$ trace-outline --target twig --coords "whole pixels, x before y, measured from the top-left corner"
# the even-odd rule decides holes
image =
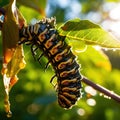
[[[120,103],[120,96],[115,93],[114,92],[107,89],[102,86],[96,84],[91,81],[85,77],[83,77],[82,82],[83,82],[88,85],[92,87],[98,91],[111,98],[116,101]]]

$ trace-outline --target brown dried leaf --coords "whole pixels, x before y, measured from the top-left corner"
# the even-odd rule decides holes
[[[9,94],[10,90],[18,80],[17,75],[19,71],[25,67],[24,54],[23,50],[22,45],[18,45],[19,37],[19,28],[21,28],[25,23],[25,21],[21,14],[16,7],[16,0],[11,0],[9,4],[4,8],[5,10],[5,18],[2,29],[3,41],[3,55],[4,57],[3,62],[3,66],[2,70],[3,80],[5,88],[6,95],[5,98],[5,109],[8,114],[8,118],[9,117],[11,116],[10,105],[9,98]]]

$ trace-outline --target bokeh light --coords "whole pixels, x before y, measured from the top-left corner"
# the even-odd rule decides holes
[[[97,91],[90,86],[86,86],[85,88],[85,92],[91,94],[93,96],[95,96],[97,93]]]
[[[85,114],[85,110],[81,108],[77,110],[77,112],[80,116],[84,116]]]
[[[95,106],[96,104],[96,103],[95,99],[89,98],[91,99],[87,99],[87,104],[90,106]]]

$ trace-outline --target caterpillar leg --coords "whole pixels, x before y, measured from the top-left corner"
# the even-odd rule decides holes
[[[45,67],[45,72],[48,67],[50,63],[50,62],[49,60]]]
[[[29,40],[26,39],[18,41],[18,45],[25,44],[23,43],[27,44],[25,43]]]
[[[39,48],[37,47],[33,44],[31,46],[31,50],[34,60],[36,60],[35,55],[36,57],[36,50]],[[35,49],[35,47],[36,47],[36,48]]]
[[[38,60],[39,63],[40,61],[40,60],[44,54],[43,52],[42,54],[40,54],[37,60]]]
[[[56,91],[57,91],[58,87],[58,84],[57,83],[53,83],[53,81],[56,76],[56,74],[51,78],[50,83],[52,84]]]
[[[53,81],[56,76],[56,74],[51,78],[50,82],[54,87]]]
[[[36,59],[37,52],[36,54],[36,51],[40,48],[34,44],[31,45],[31,50],[34,60],[37,60],[42,67],[42,65],[40,61],[41,57],[45,54],[44,53],[40,54],[38,58]]]

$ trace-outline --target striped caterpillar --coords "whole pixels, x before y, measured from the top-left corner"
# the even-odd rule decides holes
[[[57,86],[58,98],[58,102],[60,106],[67,109],[72,107],[77,101],[80,97],[81,95],[80,91],[81,85],[81,76],[79,70],[79,66],[77,62],[76,63],[76,58],[73,54],[71,50],[70,45],[69,47],[65,41],[65,36],[61,36],[55,28],[55,20],[54,18],[48,19],[50,18],[46,18],[33,25],[30,25],[26,27],[23,27],[20,31],[20,39],[19,44],[23,44],[24,43],[30,45],[31,45],[31,49],[33,56],[35,56],[35,52],[38,48],[39,49],[44,53],[39,56],[38,61],[40,61],[40,58],[44,55],[48,58],[48,62],[47,65],[50,63],[53,67],[55,71],[55,75],[52,77],[50,82],[52,83],[54,78],[57,77]]]

